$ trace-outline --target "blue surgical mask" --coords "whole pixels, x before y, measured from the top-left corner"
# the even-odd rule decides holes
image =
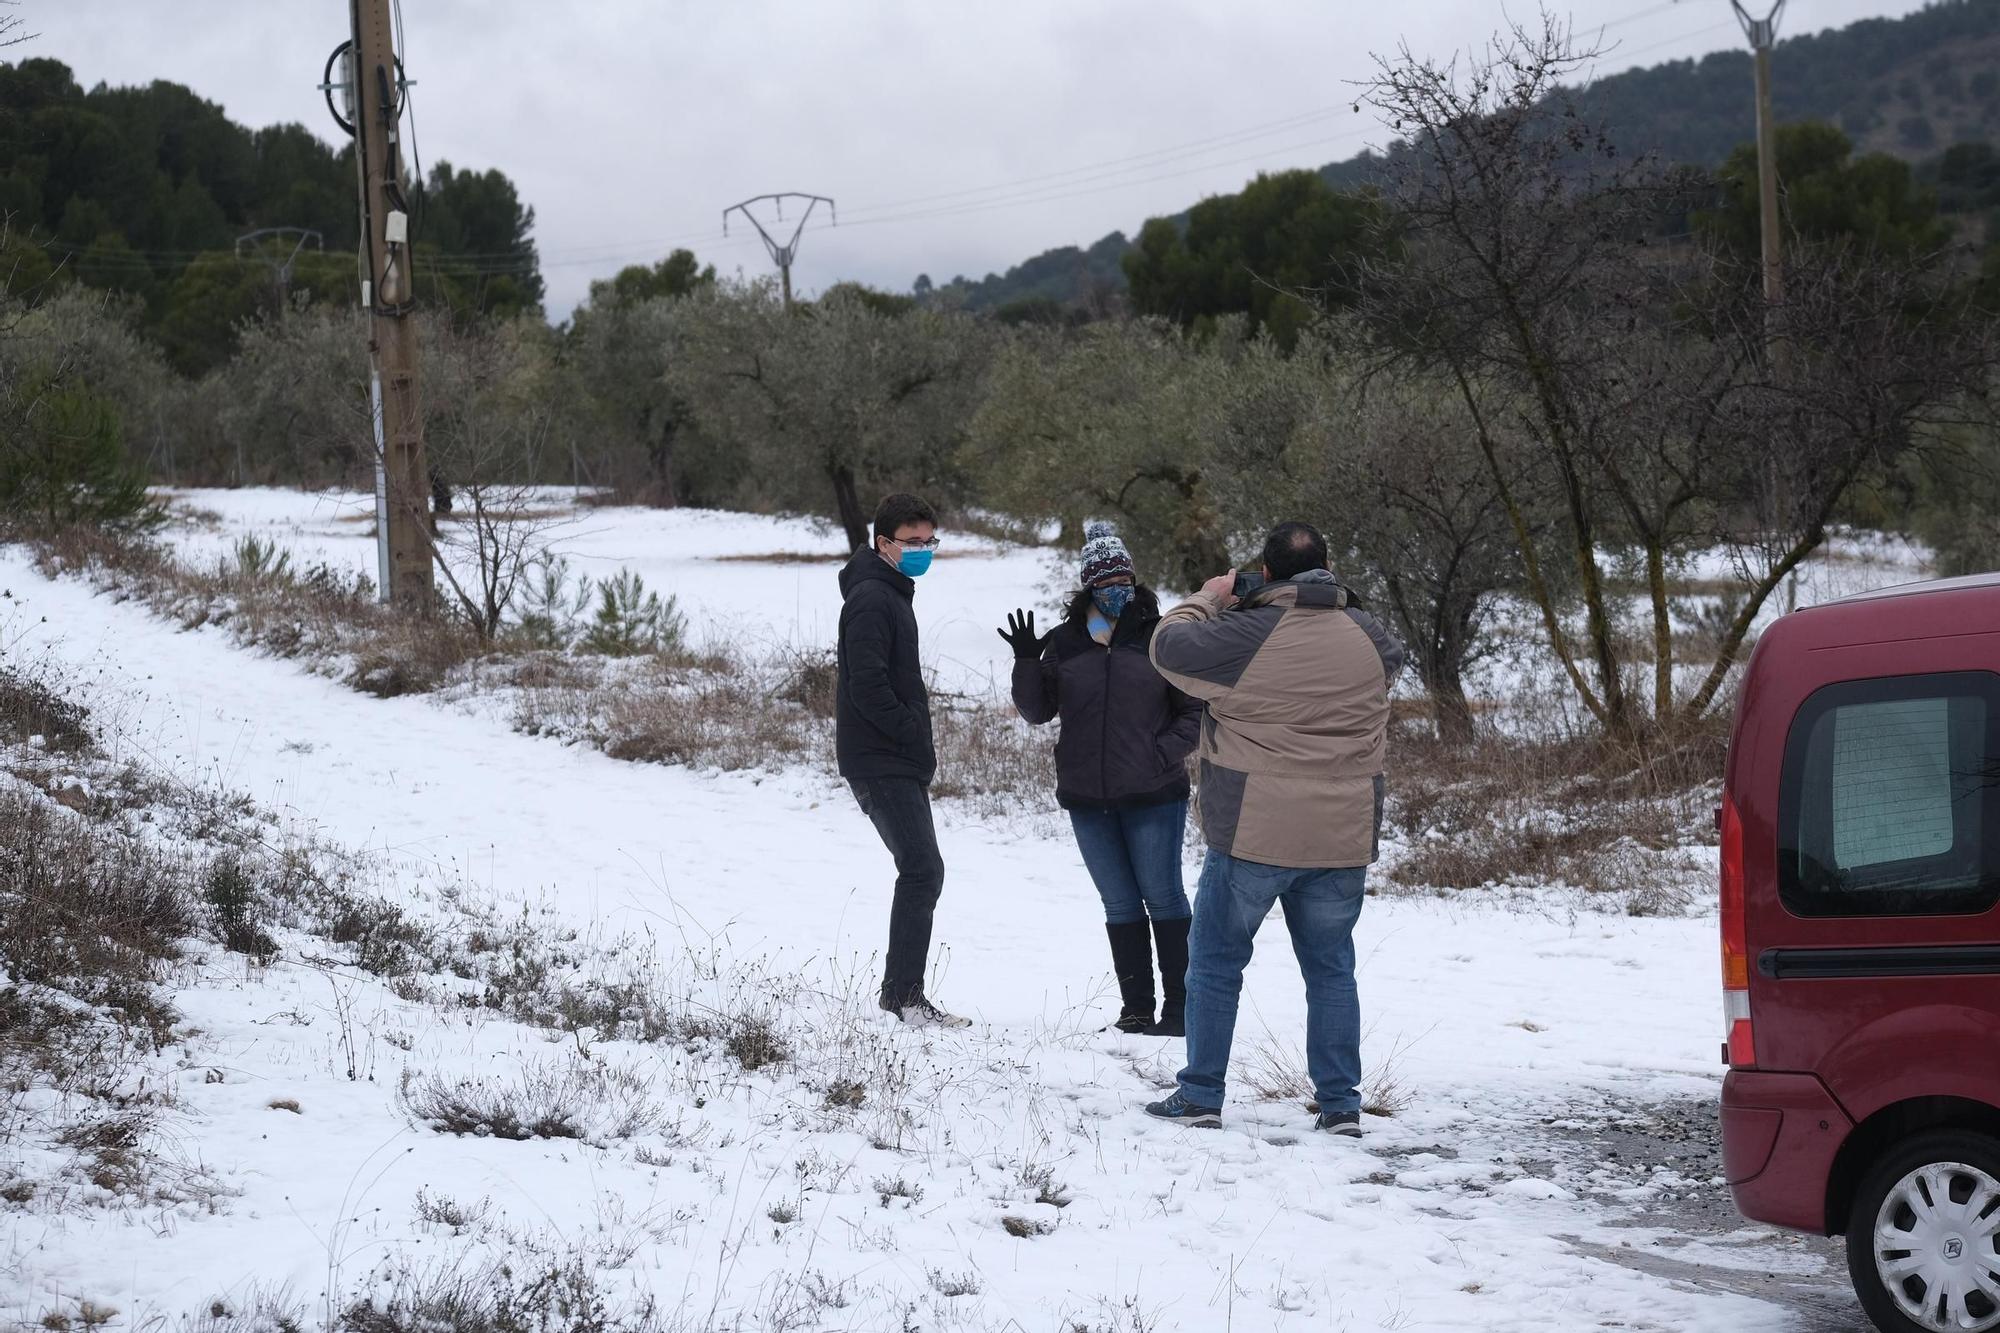
[[[913,579],[922,576],[931,567],[934,552],[928,549],[906,549],[901,552],[896,566],[899,572]]]
[[[1135,590],[1129,585],[1111,585],[1092,590],[1092,600],[1096,607],[1108,617],[1114,619],[1120,617],[1131,601]]]

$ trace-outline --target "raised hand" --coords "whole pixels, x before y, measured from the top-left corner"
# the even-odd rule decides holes
[[[1017,659],[1033,660],[1040,657],[1049,635],[1036,636],[1034,612],[1017,610],[1009,615],[1006,628],[997,631],[1002,639],[1010,645]]]

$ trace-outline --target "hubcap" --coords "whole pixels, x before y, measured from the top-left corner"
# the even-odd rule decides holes
[[[1966,1164],[1945,1162],[1925,1165],[1904,1176],[1889,1192],[1879,1210],[1873,1232],[1873,1257],[1881,1282],[1906,1317],[1935,1333],[1983,1333],[2000,1327],[2000,1181],[1983,1170]]]

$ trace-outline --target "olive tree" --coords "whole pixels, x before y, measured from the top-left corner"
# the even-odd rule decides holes
[[[835,518],[855,546],[865,545],[874,496],[889,490],[915,490],[950,499],[960,491],[954,472],[955,451],[979,398],[995,331],[961,314],[920,309],[889,311],[855,293],[843,291],[789,311],[770,283],[726,284],[674,304],[682,354],[666,368],[665,383],[690,409],[703,434],[731,452],[735,466],[754,476],[773,504]]]
[[[996,359],[985,398],[972,422],[965,455],[987,501],[1031,522],[1060,522],[1066,538],[1079,539],[1084,518],[1114,517],[1139,562],[1169,585],[1188,590],[1231,564],[1230,543],[1213,495],[1209,466],[1220,387],[1228,373],[1226,354],[1216,345],[1205,348],[1163,321],[1091,324],[1075,330],[1021,329]],[[1242,323],[1235,320],[1213,343],[1240,347]]]
[[[1392,621],[1432,702],[1439,738],[1456,743],[1471,739],[1474,718],[1465,690],[1466,672],[1496,646],[1489,627],[1502,593],[1518,583],[1518,565],[1505,513],[1479,455],[1474,429],[1448,384],[1424,377],[1365,381],[1343,367],[1334,344],[1308,335],[1289,358],[1262,340],[1246,350],[1223,386],[1222,427],[1215,450],[1217,487],[1232,528],[1252,531],[1295,518],[1320,526],[1344,578]]]

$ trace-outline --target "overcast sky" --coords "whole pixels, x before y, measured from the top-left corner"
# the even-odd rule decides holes
[[[1440,54],[1482,38],[1533,0],[752,0],[403,0],[420,149],[425,159],[504,169],[534,209],[552,317],[563,318],[595,278],[685,244],[723,271],[767,272],[762,246],[744,226],[721,239],[721,209],[750,195],[791,189],[834,197],[840,225],[806,233],[793,275],[803,293],[847,277],[905,290],[917,274],[981,276],[1059,244],[1082,244],[1240,185],[1258,170],[1320,165],[1382,142],[1381,128],[1351,110],[1351,81],[1398,43]],[[294,120],[333,137],[316,85],[328,51],[347,34],[346,0],[23,0],[18,11],[40,39],[10,55],[49,55],[71,64],[83,84],[180,81],[251,126]],[[1727,0],[1570,0],[1575,24],[1614,45],[1603,72],[1740,45]],[[1918,9],[1920,0],[1790,0],[1785,34]]]

